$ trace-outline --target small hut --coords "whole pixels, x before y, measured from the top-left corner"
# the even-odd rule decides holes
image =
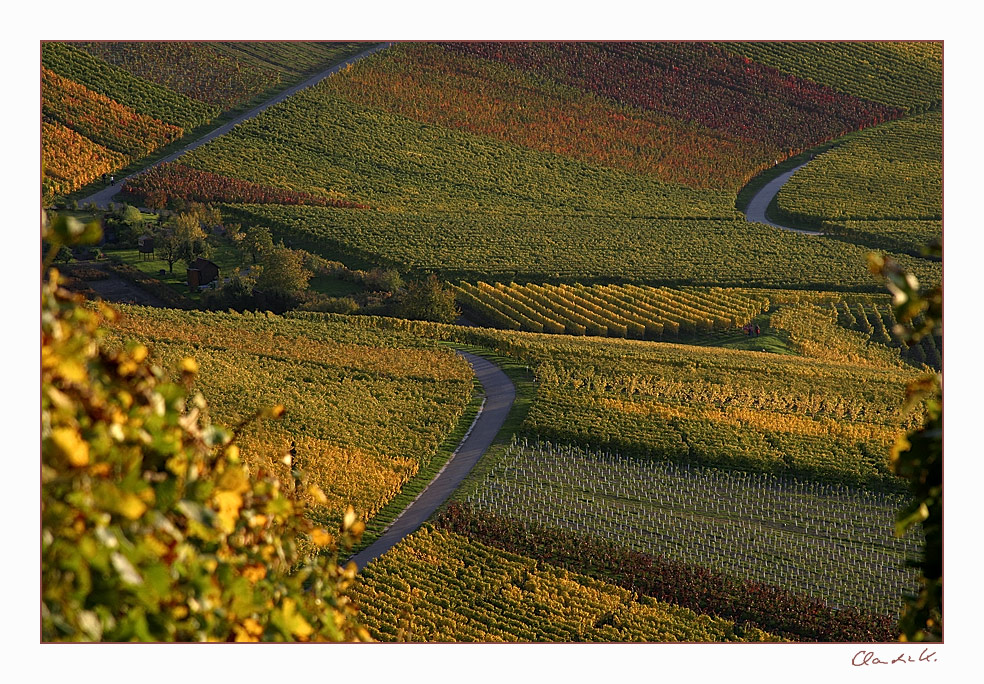
[[[196,288],[201,287],[217,280],[219,272],[218,266],[211,261],[201,258],[197,258],[190,266],[187,271],[187,281],[190,287]]]

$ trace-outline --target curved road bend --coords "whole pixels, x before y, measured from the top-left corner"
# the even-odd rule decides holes
[[[792,232],[816,236],[820,236],[823,232],[795,229],[780,225],[769,220],[766,216],[766,210],[772,200],[778,193],[784,184],[791,178],[793,174],[809,162],[805,162],[781,174],[758,191],[748,204],[745,214],[748,221],[761,223]]]
[[[345,60],[278,94],[271,99],[230,121],[181,149],[156,162],[148,167],[117,181],[115,185],[107,187],[79,201],[80,206],[91,202],[100,208],[105,208],[120,191],[125,181],[157,165],[173,161],[182,155],[215,139],[231,131],[234,126],[258,115],[272,105],[279,103],[303,89],[310,87],[351,64],[385,48],[389,47],[393,43],[381,43]]]
[[[484,390],[486,397],[483,407],[466,435],[446,465],[428,485],[416,500],[409,505],[375,542],[351,558],[361,570],[369,563],[382,555],[406,536],[417,530],[441,505],[460,484],[492,443],[504,423],[516,397],[516,391],[514,385],[501,369],[486,359],[458,350],[459,354],[471,365]]]

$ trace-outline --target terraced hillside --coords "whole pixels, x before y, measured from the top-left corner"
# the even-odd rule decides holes
[[[349,503],[379,531],[439,468],[480,404],[468,366],[448,348],[457,345],[494,360],[512,377],[518,396],[503,431],[439,514],[365,568],[352,593],[371,636],[383,641],[771,641],[886,642],[895,640],[905,592],[919,587],[907,560],[921,547],[921,531],[895,538],[893,520],[909,498],[905,481],[894,474],[890,454],[901,437],[923,423],[926,406],[906,387],[944,365],[941,329],[909,347],[900,340],[891,296],[868,268],[872,250],[893,258],[925,287],[941,281],[943,263],[920,249],[942,233],[942,46],[935,43],[420,43],[386,48],[255,116],[208,144],[127,182],[120,198],[161,213],[196,206],[226,250],[251,263],[216,288],[250,288],[278,243],[295,250],[297,263],[320,264],[326,282],[341,272],[392,284],[376,305],[386,316],[288,312],[206,313],[127,307],[109,336],[144,340],[164,363],[193,355],[200,363],[199,385],[217,419],[234,425],[265,404],[285,404],[285,420],[247,425],[239,439],[250,467],[272,469],[289,487],[298,469],[311,474],[328,499],[315,501],[319,523],[335,525]],[[49,44],[44,49],[45,135],[61,146],[45,158],[63,182],[88,182],[281,83],[317,67],[326,44]],[[808,163],[778,195],[776,217],[824,229],[820,237],[747,221],[737,209],[739,193],[778,172],[777,165],[798,155]],[[465,318],[455,325],[393,317],[422,309],[401,308],[430,273],[455,296]],[[194,65],[212,63],[207,79]]]
[[[357,43],[226,43],[102,41],[98,42],[46,42],[42,44],[42,158],[45,169],[44,188],[49,197],[69,194],[102,177],[120,171],[188,133],[211,122],[227,111],[237,109],[361,49]]]
[[[753,625],[795,640],[878,639],[889,633],[901,607],[902,592],[914,588],[915,578],[904,562],[919,544],[919,537],[894,538],[893,518],[906,499],[903,484],[888,471],[888,451],[896,436],[920,423],[919,410],[903,410],[905,383],[919,374],[896,356],[814,358],[626,340],[609,340],[361,319],[360,325],[404,328],[422,335],[486,346],[528,368],[534,379],[517,435],[494,447],[456,497],[456,512],[438,524],[520,557],[517,561],[529,569],[558,567],[589,575],[670,603]],[[518,620],[525,627],[507,627],[482,610],[452,619],[453,599],[433,589],[438,580],[420,575],[422,566],[446,573],[444,555],[410,541],[367,569],[368,587],[360,598],[380,638],[409,640],[505,638],[512,640],[548,640],[553,608]],[[466,561],[462,567],[472,606],[496,600],[505,585],[482,574],[488,563]],[[722,582],[742,601],[742,611],[710,590]],[[428,617],[415,622],[411,611]],[[585,630],[578,639],[595,639]],[[296,318],[318,320],[314,313]]]
[[[370,207],[359,211],[229,201],[222,209],[239,222],[267,224],[276,238],[349,265],[378,264],[417,275],[433,270],[447,278],[494,281],[630,281],[635,283],[873,288],[864,265],[865,247],[795,235],[744,222],[734,208],[736,192],[755,173],[799,151],[857,129],[904,116],[904,110],[783,73],[708,44],[415,44],[390,48],[272,109],[217,142],[184,156],[181,163],[199,171],[293,193]],[[939,276],[938,266],[903,256],[906,265],[927,281]],[[932,65],[913,57],[909,68],[933,82]],[[133,187],[135,201],[146,197]]]

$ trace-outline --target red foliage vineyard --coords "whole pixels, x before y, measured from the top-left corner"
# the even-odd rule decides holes
[[[607,97],[622,103],[658,112],[683,121],[694,121],[737,138],[765,143],[784,154],[809,147],[852,131],[902,116],[902,110],[847,95],[822,85],[756,63],[707,43],[530,43],[513,42],[507,43],[444,43],[452,51],[502,62],[547,76],[559,82]]]
[[[126,182],[122,191],[134,196],[150,208],[165,208],[171,200],[179,198],[186,201],[262,204],[306,205],[366,209],[370,207],[355,202],[316,195],[309,193],[271,187],[206,171],[202,171],[179,163],[170,163],[160,165]]]
[[[179,138],[183,133],[182,129],[141,114],[83,86],[42,67],[42,83],[43,113],[47,119],[57,121],[100,145],[133,157],[143,156]]]
[[[454,501],[436,521],[439,528],[461,534],[488,545],[573,571],[593,576],[662,601],[758,627],[783,637],[798,641],[889,641],[893,639],[893,623],[891,617],[853,608],[837,610],[814,598],[761,583],[735,578],[700,566],[690,565],[630,550],[595,537],[475,511],[464,504]]]
[[[126,166],[130,162],[127,156],[97,144],[78,133],[58,123],[52,122],[42,122],[42,146],[43,188],[45,195],[69,193],[96,179],[101,175]]]
[[[427,44],[396,45],[372,62],[332,80],[329,86],[348,100],[432,124],[455,128],[541,151],[567,156],[577,160],[655,176],[662,180],[698,188],[739,188],[755,173],[773,162],[776,151],[760,143],[743,140],[639,108],[620,105],[591,93],[578,92],[568,87],[537,81],[528,73],[486,60],[471,58]]]

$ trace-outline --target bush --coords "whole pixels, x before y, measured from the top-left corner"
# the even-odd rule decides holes
[[[444,286],[444,284],[433,273],[424,280],[411,283],[405,293],[395,303],[396,316],[414,320],[422,320],[446,323],[453,323],[460,314],[455,304],[454,292]]]
[[[363,283],[368,290],[373,291],[380,291],[394,293],[403,286],[403,281],[399,273],[393,269],[386,269],[374,268],[363,277]]]
[[[358,303],[353,297],[334,297],[323,295],[308,293],[305,299],[298,305],[297,309],[303,311],[307,311],[328,313],[349,314],[356,313],[360,308]]]

